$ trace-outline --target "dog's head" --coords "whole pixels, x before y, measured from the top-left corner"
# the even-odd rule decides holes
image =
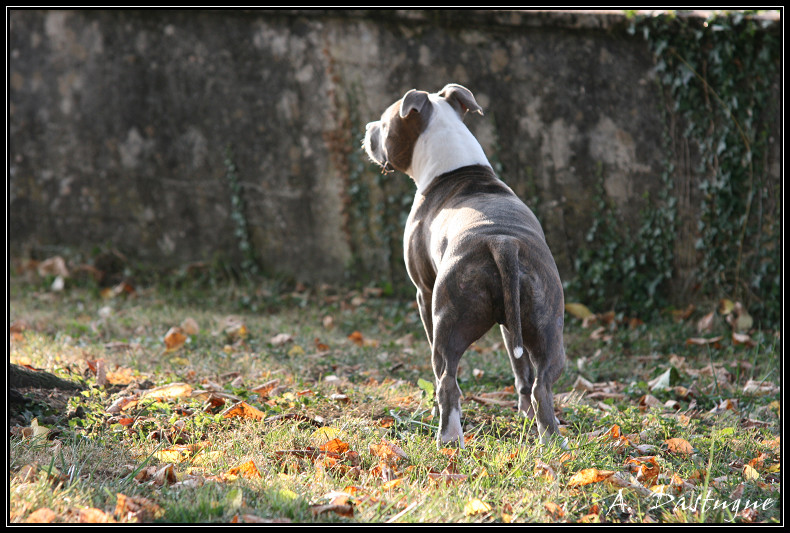
[[[479,112],[482,116],[482,110],[475,100],[474,96],[470,90],[458,84],[449,84],[437,93],[430,93],[413,89],[407,92],[404,96],[389,107],[382,115],[381,119],[367,124],[364,145],[365,150],[372,161],[381,166],[384,172],[396,170],[407,172],[411,165],[415,144],[419,138],[438,117],[444,120],[456,120],[461,122],[468,111]]]

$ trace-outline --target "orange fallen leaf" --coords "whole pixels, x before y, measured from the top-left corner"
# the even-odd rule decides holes
[[[660,468],[655,456],[641,456],[643,457],[628,458],[625,462],[627,469],[636,476],[637,481],[648,487],[652,486],[660,473]]]
[[[397,478],[386,482],[381,485],[381,489],[384,490],[391,490],[391,489],[396,487],[402,483],[403,482],[403,478]]]
[[[351,504],[328,504],[326,505],[314,505],[310,507],[311,513],[315,516],[331,512],[343,517],[351,518],[354,514],[353,507]]]
[[[225,473],[226,476],[243,477],[241,478],[251,479],[260,478],[262,477],[258,469],[252,460],[247,462],[240,465],[232,468]]]
[[[395,419],[393,417],[389,416],[384,416],[383,418],[379,419],[378,424],[380,427],[385,428],[389,428],[393,427],[395,423]]]
[[[177,326],[174,326],[169,329],[164,338],[164,341],[167,351],[173,351],[177,350],[183,346],[186,341],[188,337],[183,332],[181,328]]]
[[[339,454],[343,454],[349,451],[349,444],[345,442],[338,438],[334,438],[319,447],[320,450]]]
[[[563,518],[565,514],[564,510],[557,504],[553,502],[547,502],[544,504],[544,508],[554,520],[557,520]]]
[[[408,459],[407,454],[398,446],[390,442],[382,440],[381,444],[371,444],[369,448],[371,454],[387,461],[394,462],[401,458]]]
[[[572,476],[568,483],[568,487],[573,487],[586,485],[603,481],[612,476],[616,472],[605,470],[600,470],[596,468],[589,468],[587,469],[583,469]]]
[[[242,401],[225,410],[221,415],[225,418],[230,418],[234,417],[249,418],[257,420],[261,420],[266,417],[265,413],[243,401]]]
[[[258,394],[263,397],[268,397],[269,394],[279,385],[280,381],[279,379],[273,379],[254,388],[250,389],[250,391]]]
[[[534,470],[535,475],[542,477],[548,481],[554,481],[556,478],[556,474],[553,467],[537,458]]]
[[[140,496],[127,496],[121,493],[117,493],[117,499],[114,514],[117,518],[127,521],[136,519],[141,521],[161,518],[164,514],[164,510],[158,505],[144,497]]]
[[[331,350],[330,349],[329,345],[325,344],[326,343],[321,342],[319,338],[315,338],[314,341],[315,348],[320,352],[323,352]]]
[[[154,473],[153,477],[153,481],[154,485],[158,486],[171,485],[177,482],[177,477],[175,472],[175,468],[173,464],[168,464],[163,467]]]
[[[55,512],[48,508],[44,507],[45,508],[40,508],[30,514],[26,520],[27,523],[49,523],[53,522],[56,518]]]
[[[358,331],[354,331],[354,332],[349,335],[348,336],[348,340],[349,339],[355,344],[359,346],[363,345],[365,341],[363,335]]]
[[[671,453],[679,454],[684,455],[689,455],[694,453],[694,449],[688,441],[682,438],[671,438],[664,441],[664,443],[667,447],[667,451]]]

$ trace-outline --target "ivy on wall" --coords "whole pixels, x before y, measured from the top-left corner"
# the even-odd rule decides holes
[[[620,220],[599,190],[599,208],[585,246],[576,259],[577,277],[567,287],[593,305],[613,305],[617,308],[644,312],[667,304],[666,293],[671,276],[677,200],[673,175],[680,154],[673,154],[669,121],[682,123],[682,136],[695,146],[697,163],[692,170],[696,205],[696,279],[700,297],[717,298],[726,297],[743,302],[764,325],[778,325],[781,313],[781,180],[770,177],[768,165],[772,123],[779,110],[775,90],[781,67],[781,34],[768,28],[770,21],[742,13],[716,13],[707,18],[671,14],[632,17],[630,32],[644,38],[654,56],[660,91],[669,102],[659,102],[659,109],[669,108],[665,120],[663,191],[646,203],[637,235],[623,235],[617,228]]]
[[[696,143],[700,161],[695,171],[700,197],[697,248],[700,261],[699,282],[703,293],[716,297],[725,296],[746,303],[766,324],[778,323],[781,311],[781,182],[768,176],[770,125],[779,109],[774,86],[781,68],[781,35],[766,28],[772,21],[740,13],[714,14],[706,19],[668,15],[635,18],[633,29],[645,38],[656,59],[656,71],[674,104],[674,111],[686,125],[685,135]]]

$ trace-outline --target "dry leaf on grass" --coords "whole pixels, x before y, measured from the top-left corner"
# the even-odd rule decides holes
[[[33,512],[29,515],[25,522],[30,523],[50,523],[55,520],[57,516],[55,512],[48,508],[44,507],[45,508],[40,508]]]
[[[682,438],[671,438],[664,441],[667,451],[672,454],[685,455],[689,455],[693,454],[695,450],[688,441]]]
[[[169,329],[164,338],[165,347],[168,352],[175,351],[183,346],[188,338],[186,334],[183,331],[181,327],[175,326]]]
[[[262,420],[266,418],[265,413],[243,401],[242,401],[225,410],[220,414],[225,418],[239,417],[257,420]]]
[[[568,487],[574,487],[586,485],[603,481],[612,476],[616,472],[605,470],[600,470],[596,468],[589,468],[587,469],[583,469],[572,476],[568,483]]]
[[[173,383],[147,390],[141,394],[140,399],[150,399],[152,398],[160,401],[162,400],[175,399],[189,397],[193,391],[192,387],[188,384],[178,382],[180,383]]]
[[[479,499],[475,498],[466,503],[464,507],[464,513],[466,516],[470,516],[487,513],[491,512],[491,506]]]
[[[256,479],[262,477],[257,467],[252,460],[235,467],[233,467],[223,474],[223,478],[228,479],[232,479],[238,477],[249,479]]]

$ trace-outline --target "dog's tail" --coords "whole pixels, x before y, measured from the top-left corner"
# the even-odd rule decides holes
[[[502,282],[502,287],[504,311],[504,325],[509,335],[509,343],[514,357],[518,359],[523,355],[524,350],[523,345],[521,321],[519,260],[518,259],[519,248],[516,240],[509,237],[501,237],[492,241],[491,246],[491,251],[498,268]]]

